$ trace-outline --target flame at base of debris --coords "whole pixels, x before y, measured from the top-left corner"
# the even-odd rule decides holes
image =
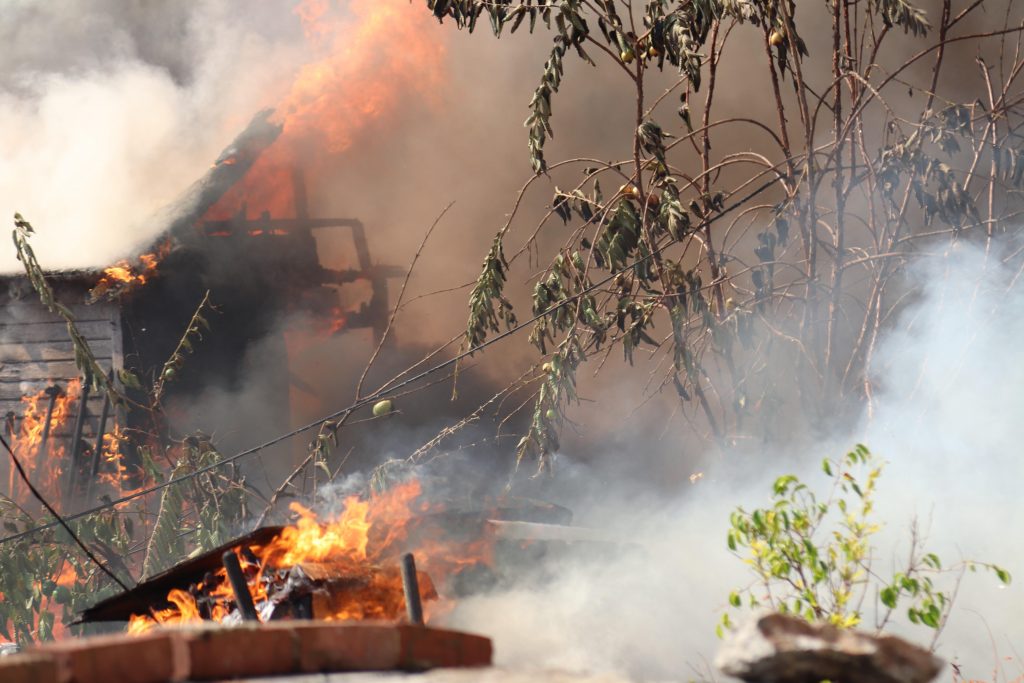
[[[409,538],[420,530],[415,522],[426,514],[441,512],[441,506],[424,503],[420,483],[411,481],[365,499],[355,496],[347,498],[342,512],[330,520],[319,520],[315,514],[295,502],[290,507],[300,518],[264,546],[235,549],[261,620],[302,617],[326,620],[400,620],[405,611],[402,580],[398,564],[401,553],[413,550],[423,571],[417,573],[424,602],[439,599],[434,580],[445,581],[466,567],[491,563],[489,544],[484,540],[474,543],[457,542],[426,533],[426,537]],[[159,625],[176,625],[207,620],[219,622],[240,620],[233,592],[223,567],[187,590],[175,589],[166,597],[170,607],[131,617],[128,633],[141,634]]]

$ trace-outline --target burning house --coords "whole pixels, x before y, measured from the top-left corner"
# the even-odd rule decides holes
[[[139,404],[115,405],[81,373],[76,348],[61,317],[48,311],[24,275],[4,278],[0,351],[5,429],[32,478],[63,513],[93,505],[101,494],[122,493],[139,485],[136,440],[125,435],[145,428],[144,398],[128,377],[141,377],[146,384],[166,380],[198,305],[208,294],[216,312],[202,312],[216,328],[189,351],[186,371],[166,384],[168,397],[189,398],[212,384],[230,387],[241,381],[247,347],[280,333],[279,320],[297,312],[327,336],[365,328],[379,341],[388,319],[388,279],[403,274],[400,269],[372,261],[365,226],[355,218],[317,218],[310,211],[302,169],[294,166],[267,179],[255,161],[277,141],[282,129],[268,110],[257,116],[184,196],[161,215],[166,227],[155,241],[137,255],[105,269],[46,273],[55,298],[70,311],[93,356],[120,394],[139,398]],[[422,622],[445,612],[455,599],[499,582],[502,564],[527,562],[550,543],[596,540],[566,526],[572,513],[556,505],[518,498],[458,504],[425,495],[420,481],[409,480],[381,493],[347,499],[337,517],[321,519],[297,504],[292,507],[299,517],[293,525],[260,527],[210,551],[187,558],[82,612],[81,622],[127,622],[129,634],[151,636],[157,626],[235,625],[252,620],[264,623],[296,620]],[[351,267],[338,270],[321,265],[315,236],[321,231],[339,231],[350,243]],[[247,200],[253,181],[259,188],[288,189],[287,212],[249,212]],[[275,376],[280,415],[287,416],[288,374],[284,366],[265,370]],[[340,287],[358,283],[366,296],[354,307],[344,308]],[[13,500],[27,500],[27,493],[12,472],[7,483]],[[489,646],[466,662],[487,663]]]
[[[291,215],[249,214],[246,202],[236,196],[260,155],[276,141],[282,129],[269,110],[260,113],[189,190],[158,218],[167,225],[153,245],[136,256],[104,269],[48,273],[55,296],[71,313],[96,359],[120,391],[131,395],[133,388],[123,386],[124,371],[155,381],[154,373],[175,373],[174,365],[164,366],[174,355],[200,301],[209,293],[217,330],[189,352],[189,371],[167,386],[170,395],[189,397],[212,385],[235,387],[241,380],[242,360],[251,344],[281,335],[276,323],[288,314],[304,314],[325,336],[366,328],[379,340],[388,318],[388,279],[402,274],[401,269],[372,261],[365,226],[356,218],[320,218],[311,216],[302,169],[293,166],[280,182],[290,190]],[[119,435],[137,424],[133,411],[111,405],[102,392],[92,392],[76,361],[76,350],[62,319],[42,305],[25,276],[8,276],[0,293],[0,403],[7,435],[34,474],[56,498],[92,496],[92,482],[101,476],[116,482],[120,462]],[[318,256],[316,234],[337,230],[349,237],[351,266],[341,271],[323,267]],[[287,420],[288,376],[286,364],[268,370],[278,388],[276,412]],[[355,308],[343,308],[340,288],[355,283],[368,293]],[[17,498],[18,484],[10,472],[7,487]]]

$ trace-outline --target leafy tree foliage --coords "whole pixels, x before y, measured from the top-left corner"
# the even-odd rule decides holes
[[[540,352],[532,418],[517,452],[545,467],[559,447],[558,433],[576,396],[576,376],[582,364],[614,345],[631,364],[639,348],[669,361],[654,389],[674,391],[710,439],[723,446],[742,433],[771,434],[775,402],[791,401],[818,426],[841,414],[843,406],[872,404],[871,364],[879,331],[907,301],[906,266],[940,245],[972,238],[989,245],[1000,234],[1015,248],[1020,239],[1015,220],[1024,174],[1020,145],[1019,39],[1022,25],[1012,8],[982,16],[981,3],[941,1],[934,16],[903,0],[828,0],[822,3],[757,0],[427,0],[427,6],[439,20],[471,32],[484,25],[499,38],[523,29],[552,35],[525,123],[533,176],[523,192],[575,171],[578,181],[568,190],[554,186],[547,214],[513,254],[509,244],[517,225],[517,210],[498,232],[470,297],[466,344],[471,347],[518,321],[506,285],[519,255],[534,252],[538,233],[561,220],[564,242],[533,281],[532,312],[538,318],[530,338]],[[547,151],[557,127],[555,111],[569,59],[620,75],[621,96],[636,105],[632,125],[621,132],[632,148],[632,157],[609,163],[574,158],[552,164]],[[761,118],[721,110],[714,94],[724,88],[744,91],[775,109]],[[959,78],[944,88],[949,63],[964,45],[978,64],[977,80]],[[721,66],[728,50],[744,49],[743,82],[725,81]],[[831,37],[831,53],[809,54],[807,31]],[[746,151],[729,145],[730,137],[757,141]],[[745,56],[760,42],[761,59]]]

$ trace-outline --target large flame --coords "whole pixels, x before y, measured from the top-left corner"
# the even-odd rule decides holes
[[[11,437],[11,446],[33,484],[51,501],[59,500],[61,479],[67,454],[67,439],[57,437],[73,415],[81,387],[81,380],[71,380],[64,391],[57,395],[54,401],[47,435],[47,415],[50,410],[51,395],[44,389],[32,395],[22,397],[22,421]],[[8,495],[20,504],[25,504],[29,499],[30,493],[17,476],[13,466],[9,472]],[[45,451],[43,445],[44,435],[48,436]]]
[[[424,538],[409,539],[410,533],[423,514],[441,512],[441,506],[425,504],[419,482],[411,481],[365,499],[355,496],[347,498],[342,512],[332,519],[321,521],[311,511],[296,503],[291,506],[299,519],[262,548],[251,548],[259,562],[249,562],[239,553],[257,607],[268,600],[269,577],[277,570],[301,567],[307,574],[324,575],[351,582],[353,586],[342,594],[321,596],[315,609],[317,618],[332,620],[351,619],[398,619],[404,606],[401,579],[397,567],[400,554],[413,547],[430,595],[433,591],[433,581],[445,581],[465,566],[491,562],[490,544],[485,537],[473,543],[457,542],[434,535]],[[167,599],[171,607],[131,617],[128,633],[142,633],[158,625],[200,622],[202,613],[192,593],[217,598],[209,618],[218,622],[230,614],[234,597],[223,568],[216,574],[211,585],[198,584],[193,591],[172,590]]]
[[[349,149],[356,139],[397,111],[406,97],[433,99],[441,84],[445,46],[436,40],[436,32],[428,30],[431,25],[430,13],[404,0],[302,0],[295,9],[311,48],[320,57],[299,70],[288,95],[276,105],[276,118],[284,127],[282,136],[257,161],[244,179],[221,198],[206,214],[208,220],[228,220],[243,211],[255,216],[265,211],[276,216],[294,215],[295,209],[291,189],[291,169],[301,165],[313,177],[333,157]]]
[[[265,214],[280,217],[296,215],[291,179],[293,168],[302,167],[314,178],[332,158],[348,150],[356,139],[400,109],[405,98],[434,99],[442,81],[442,65],[446,50],[431,27],[430,13],[404,0],[301,0],[294,9],[315,59],[298,70],[288,95],[274,105],[276,122],[284,125],[281,137],[261,155],[242,180],[232,187],[206,213],[203,220],[218,221]],[[116,295],[145,284],[155,274],[157,265],[168,251],[163,249],[140,256],[137,262],[121,261],[107,268],[90,294],[93,301],[107,295]],[[281,230],[253,230],[251,236],[287,234]],[[233,234],[223,231],[212,236]],[[221,163],[236,163],[231,159]]]

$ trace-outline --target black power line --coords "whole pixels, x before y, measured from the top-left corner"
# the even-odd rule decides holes
[[[28,476],[22,464],[6,440],[0,435],[0,442],[7,451],[21,478],[35,498],[54,516],[56,523],[62,526],[89,559],[93,563],[124,590],[129,591],[128,586],[123,582],[102,562],[98,559],[80,539],[61,516],[35,487]]]

